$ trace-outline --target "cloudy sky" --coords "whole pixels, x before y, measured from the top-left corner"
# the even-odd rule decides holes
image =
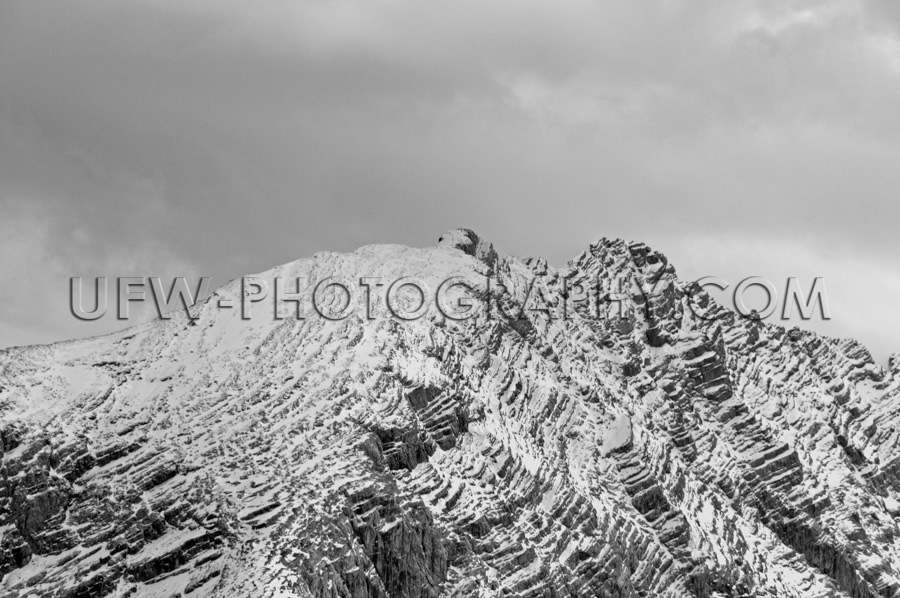
[[[69,276],[212,276],[215,284],[323,250],[347,250],[376,241],[430,246],[445,229],[463,225],[475,229],[505,253],[545,256],[560,266],[601,236],[640,239],[667,254],[684,279],[716,274],[734,283],[749,275],[826,279],[833,320],[807,325],[830,334],[863,339],[880,359],[900,349],[900,108],[900,3],[893,1],[693,1],[369,0],[236,2],[232,0],[58,1],[3,0],[0,14],[0,346],[52,341],[114,329],[115,320],[86,325],[68,314]]]

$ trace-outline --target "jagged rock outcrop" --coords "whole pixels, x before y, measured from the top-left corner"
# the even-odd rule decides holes
[[[307,308],[303,319],[279,318],[261,301],[249,320],[218,300],[242,300],[240,280],[230,283],[193,309],[194,321],[180,315],[105,337],[0,351],[0,593],[5,596],[488,597],[900,597],[900,372],[895,358],[882,370],[862,345],[740,317],[716,304],[695,285],[680,281],[664,256],[639,243],[603,239],[564,268],[554,269],[544,260],[502,256],[471,230],[445,232],[437,247],[368,246],[349,254],[322,253],[257,275],[259,279],[289,278],[310,289],[329,276],[347,283],[353,302],[344,319],[328,319]],[[390,281],[416,280],[435,303],[416,318],[397,317],[398,306],[414,312],[419,290],[398,288],[388,309]],[[357,281],[380,280],[373,305]],[[466,317],[436,308],[474,305]],[[322,298],[338,306],[343,295]]]

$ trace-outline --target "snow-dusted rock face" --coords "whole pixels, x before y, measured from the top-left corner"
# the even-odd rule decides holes
[[[193,324],[183,314],[106,337],[0,351],[0,571],[2,596],[463,597],[900,596],[900,371],[880,369],[861,345],[739,318],[678,278],[664,257],[639,244],[603,240],[561,270],[541,260],[504,257],[470,231],[451,231],[437,247],[369,246],[350,254],[323,253],[261,274],[259,279],[296,278],[311,285],[326,278],[417,277],[434,290],[452,276],[468,281],[484,309],[468,320],[450,319],[433,308],[417,320],[393,317],[381,302],[336,321],[314,315],[274,319],[271,303],[256,303],[251,319],[218,306],[221,299],[241,300],[240,281],[224,286],[196,309]],[[624,277],[646,288],[620,293],[614,281]],[[546,292],[535,302],[535,276]],[[415,302],[414,295],[398,293],[396,302]]]

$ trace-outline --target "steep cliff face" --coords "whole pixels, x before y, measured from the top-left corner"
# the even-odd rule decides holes
[[[308,288],[331,276],[347,282],[357,301],[372,289],[373,303],[335,321],[309,311],[304,319],[273,317],[272,302],[259,302],[246,321],[235,308],[244,292],[238,280],[221,288],[194,312],[100,338],[0,351],[0,571],[3,596],[527,597],[900,596],[900,367],[879,368],[861,345],[739,318],[678,278],[664,256],[640,244],[603,240],[559,271],[542,260],[504,257],[469,230],[447,232],[437,247],[369,246],[350,254],[319,254],[258,275],[262,280],[297,279]],[[402,276],[417,276],[433,292],[449,279],[459,282],[444,299],[468,298],[480,311],[469,319],[448,318],[433,306],[418,318],[399,318],[379,295]],[[415,311],[418,291],[408,287],[393,294],[394,305]],[[338,291],[319,298],[340,311],[343,297]],[[358,287],[362,277],[382,279],[384,286]]]

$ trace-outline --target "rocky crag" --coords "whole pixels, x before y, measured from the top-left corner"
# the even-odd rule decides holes
[[[297,279],[311,286],[324,279],[419,277],[433,290],[452,277],[457,300],[465,294],[479,309],[472,318],[454,319],[433,308],[409,320],[389,313],[376,288],[374,306],[334,320],[314,314],[276,319],[261,300],[248,320],[222,301],[241,302],[248,290],[234,280],[185,314],[98,338],[0,351],[0,595],[13,597],[173,596],[346,597],[899,597],[900,588],[900,360],[881,369],[861,344],[783,328],[736,315],[678,277],[664,256],[641,244],[604,239],[560,270],[541,260],[501,256],[469,230],[447,232],[436,247],[368,246],[349,254],[322,253],[257,275],[260,280]],[[395,305],[414,306],[416,290],[408,286],[394,296]],[[335,287],[322,301],[341,303]]]

